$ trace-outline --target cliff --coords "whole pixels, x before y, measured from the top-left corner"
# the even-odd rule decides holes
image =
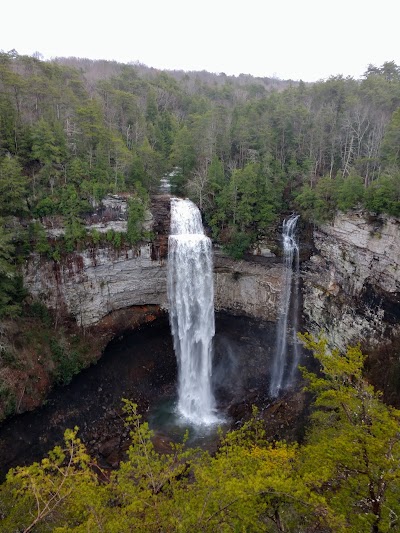
[[[114,311],[137,305],[153,304],[166,307],[166,264],[164,259],[153,260],[151,243],[135,248],[118,251],[109,248],[102,248],[73,253],[59,262],[50,261],[35,254],[27,264],[24,274],[25,284],[31,295],[39,299],[49,307],[57,312],[66,313],[74,316],[78,324],[85,327],[96,324],[105,316]]]
[[[99,325],[103,318],[117,311],[145,305],[154,305],[162,309],[167,309],[167,270],[168,238],[170,222],[170,196],[166,194],[152,197],[150,212],[146,218],[147,228],[153,235],[152,241],[135,247],[116,250],[111,247],[96,247],[64,256],[57,262],[33,253],[24,270],[24,283],[31,295],[62,316],[72,315],[79,326],[87,327]],[[235,261],[216,250],[215,259],[215,309],[271,321],[276,320],[281,283],[281,265],[277,265],[274,257],[261,258],[261,263],[256,260],[244,261]],[[94,228],[103,233],[110,229],[123,230],[121,224],[126,226],[127,198],[123,196],[108,196],[87,221],[88,230]]]
[[[303,328],[314,333],[324,332],[331,344],[343,349],[347,344],[361,341],[370,348],[400,336],[400,224],[398,220],[384,216],[372,218],[361,212],[354,212],[346,215],[338,214],[333,223],[314,228],[312,236],[306,226],[300,228],[300,247],[302,263]],[[53,310],[56,324],[72,316],[79,327],[71,335],[81,334],[93,347],[79,364],[85,366],[96,359],[107,342],[114,336],[152,320],[167,308],[167,246],[169,227],[169,197],[165,195],[152,199],[151,230],[154,236],[153,240],[140,246],[116,250],[111,247],[96,247],[64,256],[57,262],[34,253],[23,269],[25,285],[32,296]],[[236,261],[224,255],[217,248],[215,252],[214,271],[215,308],[232,314],[258,318],[269,323],[272,328],[278,314],[282,287],[282,261],[271,254],[247,257],[245,261]],[[34,370],[24,377],[19,370],[3,369],[2,378],[16,398],[15,409],[20,412],[40,403],[50,387],[50,375],[54,373],[54,354],[48,350],[46,362],[36,354],[36,348],[32,347],[29,361]],[[387,361],[378,353],[375,361],[386,369],[397,362]],[[67,353],[72,352],[68,338],[62,343]],[[27,393],[33,386],[37,398],[33,401]],[[103,218],[99,223],[105,229],[110,221]],[[35,377],[42,374],[41,380],[36,385]],[[379,369],[382,376],[388,372]],[[96,346],[90,339],[99,341]],[[120,210],[113,205],[121,217]]]
[[[216,310],[224,310],[236,315],[243,315],[275,322],[277,318],[282,282],[282,265],[266,259],[261,262],[257,262],[250,260],[236,261],[216,251],[214,265],[214,288],[215,294],[214,301]]]
[[[326,224],[314,229],[312,236],[314,251],[308,260],[311,244],[304,228],[300,240],[300,249],[308,251],[303,257],[302,266],[304,327],[315,333],[322,330],[334,346],[342,347],[361,340],[375,344],[398,333],[400,312],[400,222],[388,216],[371,217],[361,211],[346,214],[338,214],[332,224]],[[153,243],[143,243],[140,247],[117,251],[110,248],[95,248],[71,254],[58,263],[33,255],[26,266],[24,273],[25,284],[32,295],[57,312],[74,316],[80,326],[98,325],[104,317],[118,310],[150,304],[166,310],[167,245],[169,226],[169,196],[165,195],[152,199],[152,230],[155,236]],[[234,261],[216,249],[215,258],[215,309],[271,321],[276,321],[282,280],[282,263],[274,257],[251,258],[245,261]]]
[[[72,315],[80,326],[88,327],[98,324],[103,317],[118,310],[135,306],[156,305],[162,308],[167,308],[167,291],[166,287],[167,267],[165,258],[154,258],[154,245],[147,243],[137,248],[118,251],[108,248],[100,248],[73,253],[59,262],[45,259],[35,253],[27,264],[24,273],[24,280],[30,294],[44,303],[57,313]],[[281,265],[264,265],[246,261],[237,262],[218,253],[215,258],[215,305],[216,309],[272,321],[276,320],[278,302],[281,286]]]
[[[373,346],[389,338],[395,337],[400,331],[400,222],[392,217],[380,216],[373,217],[363,212],[353,212],[346,214],[338,214],[331,225],[323,225],[314,230],[315,253],[303,266],[303,311],[307,328],[316,333],[322,330],[332,344],[342,349],[349,343],[363,342]]]

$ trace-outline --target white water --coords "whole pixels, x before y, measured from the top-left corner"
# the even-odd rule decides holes
[[[299,215],[294,215],[283,221],[283,228],[282,235],[283,239],[284,261],[285,265],[283,285],[281,297],[279,317],[277,327],[277,343],[271,375],[270,391],[271,397],[277,397],[281,390],[292,385],[294,379],[300,356],[299,344],[297,339],[298,319],[299,260],[299,247],[295,232]],[[290,311],[292,316],[293,355],[292,360],[285,384],[284,381],[284,375],[287,364],[288,352],[287,340],[288,336],[288,326]]]
[[[178,410],[183,417],[195,424],[210,424],[216,421],[214,396],[211,387],[212,359],[212,340],[215,333],[213,279],[212,250],[210,239],[204,235],[200,212],[192,201],[173,198],[171,202],[171,233],[169,237],[168,266],[168,294],[170,322],[178,364]]]

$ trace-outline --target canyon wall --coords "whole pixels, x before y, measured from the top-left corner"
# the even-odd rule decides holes
[[[170,219],[170,195],[162,194],[151,198],[151,208],[146,217],[146,229],[153,234],[152,241],[139,246],[117,250],[111,246],[103,247],[94,246],[90,249],[65,255],[58,262],[33,253],[24,269],[24,282],[30,294],[61,315],[72,315],[82,327],[97,326],[107,316],[116,315],[117,311],[125,310],[144,305],[154,305],[162,309],[167,309],[167,295],[166,291],[168,242]],[[234,261],[217,250],[215,256],[215,309],[271,321],[276,321],[281,285],[281,265],[276,264],[275,256],[268,250],[267,256],[248,261]],[[87,229],[105,233],[109,230],[126,232],[127,200],[125,196],[109,195],[92,215],[87,218]],[[63,230],[49,225],[48,232],[51,237]]]
[[[157,305],[161,308],[167,309],[167,297],[166,288],[167,266],[166,259],[154,257],[154,247],[149,243],[136,248],[119,251],[108,248],[98,248],[70,254],[59,262],[43,258],[36,254],[32,255],[24,271],[25,284],[32,296],[38,299],[57,312],[74,316],[78,324],[85,327],[96,325],[105,316],[118,310],[146,304]],[[235,261],[219,253],[215,256],[215,309],[271,321],[276,321],[279,296],[281,287],[281,265],[269,264],[259,264],[247,261]]]
[[[133,306],[153,304],[166,308],[166,263],[164,259],[152,260],[152,245],[148,243],[136,248],[117,251],[111,248],[98,248],[70,254],[58,262],[45,259],[36,254],[32,256],[25,269],[24,276],[25,285],[31,294],[55,311],[72,315],[80,326],[90,326],[95,324],[111,312]]]
[[[355,211],[347,214],[338,214],[332,224],[322,225],[314,230],[314,241],[315,251],[310,260],[305,262],[302,267],[303,289],[303,310],[306,327],[314,333],[323,332],[331,344],[343,349],[348,343],[363,342],[373,346],[400,333],[400,222],[392,217],[384,216],[372,216],[360,211]]]
[[[215,309],[227,311],[235,315],[243,315],[273,322],[277,320],[279,301],[282,285],[282,264],[277,263],[273,260],[266,258],[261,262],[249,260],[234,260],[217,251],[214,257],[214,273]]]
[[[314,228],[312,235],[304,226],[300,236],[300,248],[302,255],[303,327],[315,333],[323,331],[332,344],[342,348],[349,343],[360,341],[375,343],[398,334],[400,318],[400,221],[388,216],[372,217],[362,212],[355,211],[347,214],[338,214],[332,224],[327,224]],[[152,200],[152,230],[155,236],[152,243],[145,243],[138,247],[117,251],[111,248],[96,248],[70,254],[58,262],[33,255],[27,264],[24,273],[25,284],[31,294],[56,311],[74,316],[78,324],[84,326],[95,326],[106,316],[118,310],[150,304],[166,310],[167,243],[169,228],[169,197],[165,195]],[[282,280],[282,262],[272,254],[262,257],[248,256],[246,261],[234,261],[217,249],[214,262],[215,282],[215,309],[274,322],[277,318]]]

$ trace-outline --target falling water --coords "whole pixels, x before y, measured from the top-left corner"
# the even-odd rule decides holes
[[[298,319],[299,258],[299,248],[295,233],[297,222],[300,215],[294,215],[283,221],[283,229],[282,234],[283,240],[284,260],[285,264],[283,286],[281,297],[279,317],[277,327],[277,343],[273,366],[271,374],[270,393],[272,397],[276,397],[282,389],[291,385],[293,381],[300,357],[300,352],[297,339]],[[290,310],[292,314],[293,357],[286,381],[285,386],[283,386],[285,369],[287,361],[287,347],[288,325]]]
[[[196,424],[209,424],[216,421],[214,397],[211,388],[212,354],[212,340],[215,332],[213,290],[212,248],[210,239],[205,236],[199,210],[191,201],[172,198],[171,203],[171,233],[169,237],[168,268],[168,291],[170,322],[178,364],[178,409],[181,415]]]

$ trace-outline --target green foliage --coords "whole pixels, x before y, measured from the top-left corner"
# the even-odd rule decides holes
[[[23,174],[21,165],[16,158],[9,155],[2,160],[0,160],[0,216],[5,216],[17,213],[20,215],[26,211],[27,182],[26,178]]]
[[[396,170],[392,173],[383,175],[370,184],[365,194],[365,203],[367,208],[371,211],[378,213],[387,213],[394,216],[400,216],[400,172]]]
[[[2,418],[5,418],[14,414],[16,409],[16,399],[14,391],[4,382],[0,381],[0,402],[2,405]],[[1,354],[1,360],[9,364],[10,365],[10,362],[6,360],[3,353]],[[10,366],[14,365],[14,361],[12,361]]]
[[[318,375],[303,369],[303,373],[316,400],[306,442],[302,445],[266,441],[263,420],[255,408],[252,418],[236,430],[221,438],[220,446],[215,454],[185,447],[186,434],[183,444],[172,444],[170,453],[158,454],[152,442],[153,434],[138,412],[137,405],[125,399],[123,409],[132,440],[126,458],[108,480],[99,484],[92,462],[76,435],[76,429],[65,433],[65,447],[56,447],[43,462],[11,470],[0,490],[0,511],[7,530],[71,532],[96,531],[124,532],[141,531],[235,531],[274,532],[283,531],[368,532],[375,533],[398,530],[400,475],[398,467],[400,456],[400,412],[383,404],[379,396],[363,379],[362,371],[365,357],[357,347],[349,348],[343,356],[336,351],[328,352],[326,342],[306,334],[301,337],[306,347],[313,352],[321,367]]]
[[[233,258],[238,260],[243,258],[244,255],[252,243],[254,239],[251,235],[241,232],[234,232],[233,235],[229,239],[229,243],[224,246],[224,251]]]
[[[397,464],[400,458],[400,411],[383,404],[378,393],[363,379],[363,366],[365,358],[358,347],[349,347],[343,356],[336,350],[329,353],[325,339],[314,340],[309,334],[301,335],[306,348],[312,350],[320,364],[322,375],[316,375],[303,369],[303,374],[309,383],[309,389],[316,394],[315,409],[312,416],[313,424],[309,433],[306,446],[301,450],[300,470],[311,490],[323,495],[329,505],[337,516],[342,516],[346,524],[346,531],[357,533],[361,531],[381,532],[398,529],[400,474]]]
[[[94,67],[80,60],[44,62],[32,57],[1,53],[0,132],[0,216],[21,215],[44,217],[60,214],[66,217],[67,231],[66,248],[71,251],[83,237],[79,218],[93,199],[99,201],[109,192],[135,191],[137,181],[150,193],[157,193],[160,178],[173,167],[180,169],[171,180],[173,194],[187,194],[199,203],[215,237],[227,245],[231,236],[239,233],[263,236],[282,208],[293,208],[293,202],[308,219],[318,221],[330,220],[337,209],[347,210],[361,203],[374,211],[397,214],[398,195],[394,177],[399,174],[398,135],[400,84],[397,65],[390,60],[379,67],[370,65],[362,81],[337,76],[314,84],[282,85],[281,91],[270,91],[268,80],[187,74],[183,77],[150,71],[142,67],[115,64],[103,80]],[[136,242],[139,238],[140,205],[133,210],[129,241]]]
[[[395,165],[398,167],[400,164],[400,152],[399,148],[400,142],[400,109],[393,112],[390,122],[386,131],[385,136],[383,140],[382,151],[385,161],[387,161],[389,165]]]
[[[3,221],[0,218],[0,318],[7,316],[13,317],[18,315],[20,311],[20,302],[17,296],[19,285],[19,279],[16,273],[14,262],[14,255],[15,249],[12,240],[12,235],[5,230]]]
[[[325,222],[331,220],[334,216],[337,210],[346,211],[361,205],[366,195],[362,179],[359,175],[351,174],[345,178],[341,177],[337,177],[333,179],[327,176],[319,179],[315,187],[311,188],[309,184],[305,184],[295,198],[295,202],[298,208],[307,219],[317,222]]]
[[[65,237],[64,235],[65,243],[65,250],[68,252],[73,252],[76,248],[78,243],[82,241],[86,236],[86,230],[82,222],[78,217],[72,214],[66,219],[65,226]]]
[[[138,182],[136,182],[136,195],[128,200],[128,206],[127,240],[132,245],[136,244],[144,237],[143,228],[143,224],[149,199],[145,188]]]
[[[52,324],[52,318],[50,313],[47,307],[42,303],[36,300],[29,305],[26,311],[27,315],[39,319],[46,327],[50,327]]]
[[[34,250],[39,253],[44,254],[49,254],[51,250],[51,246],[50,246],[46,232],[43,226],[40,222],[34,222],[31,226],[31,231],[30,233],[31,239],[34,243]]]
[[[255,240],[257,233],[261,233],[267,229],[275,219],[277,214],[282,206],[282,187],[270,179],[265,168],[261,164],[251,163],[247,164],[243,169],[234,171],[228,180],[224,178],[220,162],[213,161],[209,175],[212,180],[210,184],[213,197],[213,205],[209,210],[207,218],[215,237],[221,237],[230,255],[237,258],[242,257],[245,250]]]
[[[95,245],[98,245],[101,239],[101,234],[97,229],[93,229],[91,232],[91,237]]]
[[[52,357],[56,364],[55,373],[56,382],[63,385],[68,384],[71,380],[83,367],[82,356],[78,350],[68,350],[55,339],[51,339],[50,342]]]
[[[59,163],[61,159],[61,149],[57,142],[57,139],[51,126],[44,118],[41,118],[35,125],[31,132],[32,140],[32,157],[40,162],[44,166],[48,166],[54,163]]]
[[[81,441],[77,437],[77,427],[73,430],[65,430],[65,447],[56,446],[50,453],[48,457],[27,467],[19,467],[11,471],[7,477],[6,491],[2,486],[1,512],[4,519],[2,525],[5,531],[55,531],[61,517],[68,521],[69,513],[74,513],[78,517],[85,512],[85,508],[89,505],[90,498],[93,497],[93,509],[96,509],[97,498],[93,490],[97,485],[96,477],[89,467],[90,460]]]
[[[50,197],[45,197],[38,202],[34,210],[34,215],[42,218],[43,217],[52,215],[58,213],[58,202],[54,199]]]
[[[354,207],[362,203],[365,194],[364,189],[363,182],[361,177],[357,175],[351,175],[341,180],[337,180],[336,191],[337,189],[337,208],[340,210],[345,212]]]

